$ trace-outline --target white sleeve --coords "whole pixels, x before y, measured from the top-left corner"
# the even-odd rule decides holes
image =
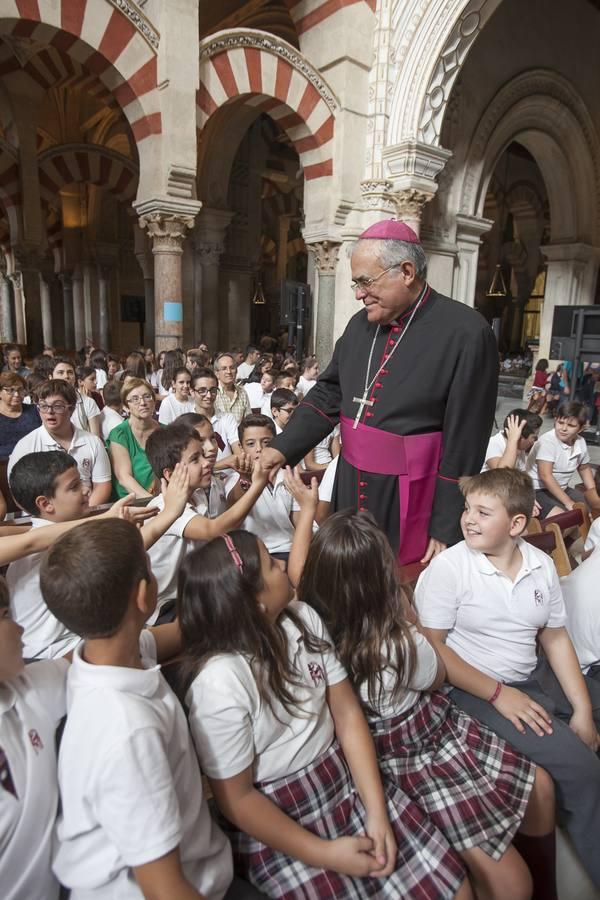
[[[333,641],[323,621],[316,611],[307,604],[297,601],[291,607],[302,619],[312,634],[328,643],[330,647],[321,653],[327,684],[332,686],[343,681],[348,677],[345,669],[336,654]]]
[[[180,538],[184,538],[184,531],[189,522],[197,516],[199,515],[193,507],[187,504],[183,512],[168,529],[166,533],[169,534],[175,535]]]
[[[319,486],[319,501],[331,502],[332,494],[336,475],[339,456],[335,456],[328,465],[324,475]]]
[[[66,681],[70,663],[65,659],[58,659],[54,660],[44,660],[32,663],[25,668],[25,677],[30,684],[36,696],[37,701],[44,709],[52,721],[57,725],[66,713]]]
[[[545,627],[553,628],[564,627],[567,622],[566,611],[558,574],[552,561],[548,558],[548,564],[546,567],[549,583],[549,616]]]
[[[95,437],[94,448],[94,458],[91,475],[91,479],[92,483],[103,483],[111,480],[112,476],[109,458],[107,453],[100,439],[90,434],[90,437]]]
[[[137,731],[120,742],[104,758],[92,788],[92,804],[100,825],[127,865],[133,867],[149,863],[169,853],[179,845],[182,837],[181,815],[163,736],[152,727]],[[200,789],[200,773],[198,773],[198,788]]]
[[[238,426],[235,417],[229,414],[223,414],[219,419],[215,430],[218,431],[221,436],[229,445],[231,447],[234,442],[239,442]]]
[[[100,415],[100,410],[95,400],[89,396],[81,394],[82,400],[85,412],[88,420],[97,416]]]
[[[434,558],[419,578],[414,593],[414,600],[421,624],[425,627],[446,630],[451,630],[455,626],[457,612],[460,602],[457,573],[442,553]]]
[[[590,463],[590,458],[587,446],[587,444],[584,440],[584,448],[581,460],[579,464],[579,466],[585,465]]]
[[[7,467],[7,477],[9,478],[13,467],[19,460],[29,452],[30,452],[25,442],[27,437],[27,436],[18,441],[9,457]]]
[[[221,779],[233,777],[248,768],[254,762],[255,752],[252,720],[256,711],[251,688],[249,689],[233,667],[237,668],[242,661],[234,657],[211,661],[199,674],[191,686],[186,699],[189,709],[190,727],[202,770],[210,777]],[[252,677],[248,668],[248,678]]]
[[[174,411],[171,405],[165,397],[160,405],[158,419],[159,423],[163,425],[167,425],[171,423],[175,418]]]
[[[557,452],[557,448],[554,442],[550,442],[544,439],[542,435],[537,444],[537,449],[535,453],[535,461],[541,460],[542,461],[553,462],[556,460]]]
[[[596,518],[592,523],[584,547],[585,551],[589,551],[593,550],[600,545],[600,518]]]
[[[407,684],[407,688],[417,691],[427,690],[434,681],[438,670],[438,663],[437,656],[433,648],[425,636],[420,633],[413,625],[410,629],[416,652],[416,666],[409,683]]]

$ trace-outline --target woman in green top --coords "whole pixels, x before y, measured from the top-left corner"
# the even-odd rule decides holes
[[[137,378],[128,378],[121,391],[121,399],[124,407],[129,410],[130,416],[110,432],[106,445],[111,461],[113,472],[113,492],[117,499],[133,492],[139,498],[153,495],[155,484],[155,477],[145,452],[146,441],[151,433],[162,426],[153,418],[155,407],[155,396],[152,387],[144,380]]]

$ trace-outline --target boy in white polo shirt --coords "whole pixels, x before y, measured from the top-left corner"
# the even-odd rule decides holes
[[[539,415],[523,409],[514,409],[505,418],[502,429],[491,437],[486,450],[482,472],[493,468],[502,467],[516,468],[525,471],[528,464],[528,457],[537,440],[543,420]]]
[[[67,683],[67,719],[59,754],[59,780],[62,810],[57,829],[58,846],[53,867],[60,881],[71,890],[71,900],[113,898],[136,900],[151,896],[187,900],[222,900],[232,880],[231,850],[224,835],[212,820],[202,790],[201,776],[183,709],[161,674],[156,659],[177,651],[176,627],[161,629],[143,630],[156,604],[156,581],[150,570],[139,531],[129,523],[117,520],[113,523],[89,521],[56,542],[45,557],[41,572],[42,592],[54,615],[85,640],[75,652]]]
[[[191,426],[175,422],[163,428],[158,429],[151,434],[146,445],[146,454],[157,477],[164,478],[168,482],[177,463],[184,463],[187,467],[189,478],[188,502],[181,514],[149,551],[150,564],[158,583],[158,600],[150,624],[171,620],[174,616],[174,603],[177,591],[177,579],[179,566],[186,553],[193,549],[195,542],[209,540],[239,526],[261,493],[269,476],[257,466],[253,470],[252,481],[247,492],[226,511],[214,518],[208,518],[202,502],[205,498],[204,490],[211,485],[213,460],[208,455],[198,434]],[[150,501],[149,507],[163,508],[163,498],[159,496]]]
[[[553,430],[542,435],[530,457],[527,470],[533,481],[536,494],[536,500],[541,508],[540,517],[556,514],[573,508],[573,503],[584,499],[583,495],[569,487],[569,483],[576,470],[579,474],[586,490],[594,489],[595,485],[586,443],[580,433],[586,425],[587,413],[584,405],[577,402],[565,402],[559,407]]]
[[[300,507],[286,487],[284,480],[284,473],[280,470],[277,474],[273,484],[268,484],[247,515],[241,527],[254,534],[262,540],[270,555],[287,562],[294,535],[295,520],[299,514]],[[262,449],[269,445],[275,434],[275,424],[269,417],[259,414],[251,414],[242,419],[239,428],[240,443],[246,456],[258,465]]]
[[[460,481],[466,504],[461,523],[465,540],[436,556],[419,579],[414,596],[421,624],[444,661],[453,701],[548,771],[557,785],[557,803],[564,816],[564,823],[591,878],[600,888],[600,857],[596,841],[600,832],[600,761],[596,754],[599,740],[595,718],[600,721],[600,703],[593,705],[565,626],[566,616],[558,578],[550,557],[521,540],[533,503],[533,487],[527,474],[513,469],[499,468]],[[537,675],[536,638],[562,691],[549,695],[540,684]]]
[[[109,459],[103,444],[99,438],[74,426],[70,420],[77,401],[77,396],[73,387],[65,381],[59,379],[46,382],[37,392],[38,408],[43,424],[21,439],[16,445],[8,461],[7,473],[9,478],[13,467],[20,458],[29,453],[53,450],[66,451],[76,460],[82,481],[89,491],[89,503],[91,507],[103,504],[109,500],[111,489],[111,471]]]

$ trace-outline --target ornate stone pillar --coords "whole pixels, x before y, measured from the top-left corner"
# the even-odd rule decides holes
[[[552,244],[539,247],[547,262],[546,284],[540,325],[539,358],[549,358],[554,310],[556,305],[584,305],[593,303],[595,285],[598,268],[598,249],[584,243],[572,243],[568,244]]]
[[[110,271],[107,265],[102,264],[98,266],[98,303],[99,325],[99,331],[98,335],[100,347],[106,350],[110,347],[109,322],[109,300],[110,278]]]
[[[415,231],[416,235],[420,235],[422,213],[425,205],[432,200],[434,193],[430,192],[422,191],[411,188],[406,189],[393,193],[393,197],[395,208],[396,218],[404,222]]]
[[[488,232],[493,226],[493,220],[460,214],[456,216],[457,230],[456,240],[457,248],[457,260],[452,297],[470,306],[474,306],[477,278],[478,258],[482,235]]]
[[[221,335],[219,328],[219,264],[225,249],[225,236],[229,225],[234,216],[234,211],[203,207],[196,222],[194,237],[194,272],[195,276],[194,339],[196,345],[201,340],[205,341],[212,352],[218,348]]]
[[[340,246],[340,243],[327,240],[319,242],[308,244],[308,249],[313,253],[318,276],[318,299],[315,341],[315,352],[322,369],[328,364],[332,356],[334,341],[335,297],[335,278]]]
[[[73,308],[73,291],[72,278],[71,273],[60,273],[59,278],[62,286],[63,302],[64,328],[65,340],[64,338],[65,349],[73,349],[75,344],[74,333]]]
[[[74,339],[75,349],[79,350],[84,346],[86,337],[85,330],[84,297],[84,289],[83,272],[79,263],[75,268],[72,278],[73,314]]]
[[[147,231],[152,240],[152,252],[154,256],[155,332],[155,349],[157,353],[162,350],[174,349],[183,345],[183,322],[182,271],[183,242],[188,230],[194,225],[194,216],[168,212],[153,211],[140,215],[139,226]]]
[[[41,265],[41,258],[36,248],[29,245],[15,247],[13,251],[15,266],[15,274],[20,273],[20,304],[25,321],[25,340],[27,344],[29,353],[33,355],[42,351],[43,347],[42,317],[41,306],[39,273]],[[17,285],[13,282],[15,286],[15,301],[17,294]]]
[[[40,271],[39,275],[40,283],[40,299],[42,323],[43,342],[45,347],[53,347],[53,337],[52,316],[50,290],[50,286],[46,277]]]
[[[12,319],[12,306],[11,285],[9,277],[5,273],[0,273],[0,341],[10,343],[14,341],[14,333]]]
[[[16,271],[9,276],[12,286],[14,300],[15,320],[16,342],[24,346],[27,342],[27,335],[24,305],[23,285],[22,272]]]
[[[396,145],[385,147],[382,152],[384,178],[392,183],[392,195],[397,217],[408,224],[416,233],[420,234],[421,217],[424,205],[432,200],[438,188],[437,178],[451,156],[451,152],[441,147],[436,147],[416,141],[405,141]]]
[[[94,265],[91,260],[86,260],[83,264],[83,282],[84,316],[85,340],[93,340],[97,337],[96,333],[97,329],[93,309],[93,299]]]

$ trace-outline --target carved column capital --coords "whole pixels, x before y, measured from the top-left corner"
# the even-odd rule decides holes
[[[392,197],[397,217],[403,221],[412,222],[420,222],[424,206],[433,198],[435,194],[410,188],[393,193]]]
[[[20,270],[14,272],[8,276],[12,282],[15,290],[23,290],[23,280],[22,273]]]
[[[336,270],[341,243],[327,240],[308,244],[307,248],[313,253],[316,267],[320,277],[324,275],[334,275]]]
[[[142,215],[139,219],[139,224],[141,228],[146,230],[152,239],[152,250],[154,254],[160,253],[183,254],[183,242],[189,229],[194,226],[194,216],[181,215],[156,211]]]
[[[219,242],[204,241],[196,240],[194,247],[195,254],[201,266],[217,266],[225,249],[224,244]]]
[[[372,213],[379,213],[390,216],[394,215],[396,210],[393,198],[393,185],[392,181],[384,179],[379,180],[371,179],[361,182],[362,207],[365,212]]]

